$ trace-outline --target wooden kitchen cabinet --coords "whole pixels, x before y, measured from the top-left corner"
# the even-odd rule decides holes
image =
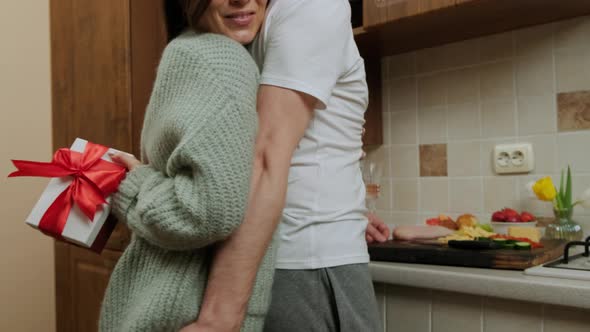
[[[389,21],[397,20],[405,17],[409,17],[418,14],[420,11],[420,0],[364,0],[363,5],[363,27],[369,28],[383,24]]]
[[[381,122],[381,88],[380,63],[382,57],[440,45],[544,23],[590,14],[590,1],[570,0],[363,0],[363,27],[355,28],[355,38],[365,62],[370,94],[370,102],[367,114],[367,134],[375,133],[375,136],[366,137],[365,145],[377,145],[382,143]]]
[[[590,1],[572,0],[365,0],[363,10],[363,29],[356,29],[357,39],[371,39],[372,43],[364,43],[365,49],[361,52],[386,56],[492,34],[516,29],[590,14]]]
[[[363,25],[366,29],[372,27],[392,21],[413,16],[419,14],[423,14],[435,10],[455,5],[460,0],[365,0],[363,10]]]
[[[420,12],[423,13],[455,5],[457,3],[461,1],[459,0],[420,0]]]
[[[70,146],[75,138],[79,137],[139,155],[139,135],[160,56],[166,42],[162,0],[50,0],[51,42],[53,149]],[[109,240],[107,247],[100,256],[87,250],[59,242],[55,242],[57,332],[91,332],[97,330],[100,305],[112,269],[129,241],[129,231],[120,223]]]

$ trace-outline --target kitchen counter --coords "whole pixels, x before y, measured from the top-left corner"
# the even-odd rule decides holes
[[[369,266],[374,282],[378,283],[398,285],[484,296],[557,305],[590,309],[590,281],[539,277],[526,275],[521,271],[501,270],[413,264],[382,262],[371,262]]]

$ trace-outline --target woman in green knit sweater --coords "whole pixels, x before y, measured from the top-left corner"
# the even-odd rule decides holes
[[[132,240],[113,271],[103,302],[100,319],[100,331],[127,332],[131,331],[152,332],[178,331],[197,319],[207,280],[213,244],[228,237],[241,223],[247,202],[255,136],[257,127],[256,100],[258,81],[258,68],[243,45],[252,42],[264,18],[267,0],[174,0],[191,29],[182,33],[168,44],[162,56],[151,98],[146,113],[141,139],[141,161],[117,154],[112,158],[131,170],[113,197],[113,213],[132,230]],[[249,303],[248,315],[242,327],[242,331],[261,331],[270,297],[273,272],[273,251],[270,247],[258,273],[254,291]],[[168,21],[172,33],[181,25]]]

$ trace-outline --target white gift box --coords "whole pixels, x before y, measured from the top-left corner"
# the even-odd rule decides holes
[[[75,244],[100,252],[115,225],[114,222],[109,222],[105,225],[110,212],[110,205],[111,197],[106,198],[107,203],[98,207],[92,223],[88,218],[76,204],[73,205],[67,219],[67,222],[61,235],[65,239]],[[39,200],[33,208],[30,214],[26,219],[27,224],[37,229],[42,218],[50,206],[56,199],[73,181],[72,177],[67,176],[59,178],[52,178],[43,192]],[[77,138],[69,149],[83,154],[87,141],[83,139]],[[109,149],[107,153],[101,158],[106,161],[112,162],[108,154],[120,152],[114,149]]]

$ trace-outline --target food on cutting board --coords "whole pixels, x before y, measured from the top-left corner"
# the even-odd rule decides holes
[[[497,234],[491,237],[492,240],[497,241],[507,241],[502,243],[511,244],[515,244],[520,242],[524,242],[529,243],[532,249],[539,248],[543,248],[543,246],[541,243],[537,242],[525,237],[516,237],[507,235]],[[523,248],[518,248],[521,249]]]
[[[540,242],[541,236],[541,232],[539,228],[528,228],[515,226],[511,226],[509,227],[508,228],[508,235],[511,236],[516,237],[527,238],[535,242]]]
[[[474,215],[470,214],[463,214],[457,218],[456,224],[458,225],[459,229],[463,228],[464,227],[475,227],[479,222],[477,218]]]
[[[492,214],[492,221],[495,222],[532,222],[536,221],[536,217],[530,213],[523,211],[522,213],[518,213],[515,209],[505,208],[503,210],[497,211]]]
[[[505,249],[524,250],[529,250],[532,248],[532,244],[529,242],[524,241],[510,240],[502,238],[493,238],[495,239],[490,239],[497,244],[501,245],[501,248]]]
[[[432,240],[447,236],[453,233],[453,231],[445,227],[436,225],[432,226],[410,225],[403,225],[396,227],[393,231],[393,235],[394,239],[409,241],[416,240]]]
[[[442,243],[448,243],[448,241],[453,240],[463,241],[468,240],[473,240],[485,238],[489,238],[495,235],[495,233],[489,232],[479,227],[475,226],[464,226],[454,233],[444,237],[439,238],[438,241]]]
[[[540,230],[536,228],[529,228],[530,221],[536,221],[536,218],[531,214],[527,212],[518,213],[515,209],[505,208],[494,213],[492,219],[492,224],[480,224],[478,220],[474,215],[466,213],[459,216],[455,221],[449,216],[442,214],[435,218],[426,219],[427,226],[403,226],[397,227],[394,231],[394,238],[402,240],[429,240],[436,239],[439,243],[447,244],[451,241],[493,241],[503,249],[526,250],[544,247],[539,243],[541,236]],[[508,235],[500,234],[496,234],[497,224],[500,224],[508,230]],[[510,223],[520,223],[518,226]],[[492,247],[496,248],[499,246],[495,245]]]
[[[456,230],[460,228],[459,227],[449,216],[442,214],[441,213],[438,217],[432,218],[426,220],[426,224],[432,226],[442,226],[452,230]]]
[[[477,224],[477,228],[478,227],[488,232],[493,233],[494,233],[494,231],[492,225],[488,224]]]

